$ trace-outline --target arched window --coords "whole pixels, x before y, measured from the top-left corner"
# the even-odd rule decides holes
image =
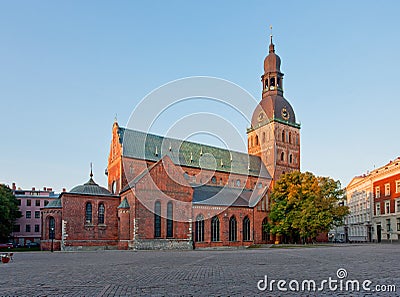
[[[257,134],[255,137],[255,145],[258,146],[259,144],[259,140]]]
[[[173,207],[172,202],[168,202],[167,207],[167,237],[173,237]]]
[[[293,162],[293,158],[292,154],[290,154],[289,159],[289,163],[292,163]]]
[[[249,241],[250,239],[250,219],[246,216],[243,221],[243,241]]]
[[[203,242],[204,240],[204,219],[203,215],[199,214],[196,218],[195,227],[195,241],[198,242]]]
[[[268,228],[268,219],[266,218],[264,218],[262,222],[262,241],[268,241],[269,239],[269,232],[267,226]]]
[[[281,159],[280,157],[281,161],[284,161],[284,152],[281,153]]]
[[[275,86],[275,78],[273,77],[271,78],[270,79],[270,86],[273,87]],[[272,87],[271,89],[273,89]]]
[[[92,205],[89,201],[86,205],[85,215],[86,223],[92,223]]]
[[[49,239],[55,239],[55,221],[54,217],[50,217],[49,220]]]
[[[284,142],[285,142],[285,132],[283,129],[281,136],[281,141]]]
[[[104,221],[105,215],[105,208],[103,203],[101,203],[99,204],[98,215],[98,224],[104,224],[105,220]]]
[[[229,241],[236,241],[237,239],[237,224],[235,216],[232,216],[229,221]]]
[[[155,201],[154,214],[154,237],[157,238],[161,237],[161,204],[158,200],[156,203]]]
[[[292,143],[292,139],[291,132],[289,132],[289,144],[291,144]]]
[[[215,242],[220,240],[219,231],[220,228],[219,224],[219,220],[217,216],[214,216],[211,221],[211,241]]]
[[[241,183],[240,179],[237,179],[236,182],[236,186],[239,187],[240,187]]]
[[[216,184],[217,180],[215,176],[214,175],[211,179],[211,182],[214,184]]]

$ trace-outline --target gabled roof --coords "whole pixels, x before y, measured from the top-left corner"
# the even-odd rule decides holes
[[[118,127],[119,142],[122,146],[122,155],[127,157],[158,162],[165,155],[170,157],[174,164],[184,166],[214,170],[238,174],[254,176],[259,176],[265,178],[272,178],[259,157],[240,152],[230,150],[193,142],[164,137],[139,131]]]
[[[259,189],[262,191],[254,191],[245,189],[214,186],[205,185],[201,186],[197,186],[193,186],[194,191],[193,198],[193,205],[202,205],[225,206],[250,207],[254,207],[262,197],[265,193],[266,189]]]
[[[130,206],[128,202],[126,196],[122,201],[118,207],[119,209],[123,208],[124,209],[130,208]]]

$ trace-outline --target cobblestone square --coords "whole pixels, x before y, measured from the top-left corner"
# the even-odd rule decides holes
[[[0,296],[7,296],[283,296],[400,296],[400,286],[399,266],[400,258],[400,245],[391,244],[367,244],[365,245],[340,245],[328,247],[298,248],[275,248],[232,250],[174,251],[108,251],[86,252],[45,252],[15,253],[13,262],[6,264],[0,264]],[[332,292],[327,289],[320,292],[279,292],[275,286],[273,291],[260,291],[256,284],[267,275],[269,280],[297,280],[312,279],[316,281],[331,278],[339,279],[336,274],[339,268],[347,270],[347,279],[357,279],[361,281],[368,279],[372,281],[370,288],[374,289],[376,284],[385,285],[396,285],[398,291],[381,293],[373,292]]]

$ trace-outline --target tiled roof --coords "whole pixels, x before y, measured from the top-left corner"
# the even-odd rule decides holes
[[[152,161],[157,161],[167,154],[176,165],[207,169],[252,176],[259,176],[270,179],[270,175],[259,157],[244,153],[193,142],[164,137],[139,131],[119,127],[119,140],[122,145],[123,156],[133,158]]]
[[[122,208],[126,209],[131,207],[130,206],[128,202],[126,196],[122,201],[118,207],[118,208]]]
[[[60,198],[56,198],[58,199],[51,200],[44,208],[62,208],[61,200]]]
[[[264,189],[261,191],[255,191],[237,188],[232,188],[224,187],[203,185],[205,186],[201,186],[193,187],[194,191],[193,198],[193,204],[196,205],[230,206],[247,207],[254,207],[262,197],[265,193]]]
[[[82,185],[79,185],[73,188],[69,193],[75,194],[94,195],[112,196],[112,194],[106,189],[100,186],[96,183],[94,181],[91,176],[88,182]]]

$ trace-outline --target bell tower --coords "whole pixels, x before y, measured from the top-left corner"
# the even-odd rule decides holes
[[[262,99],[255,109],[252,117],[251,126],[247,131],[248,137],[248,153],[259,156],[268,170],[274,181],[278,180],[281,174],[296,170],[300,170],[300,124],[296,122],[295,114],[291,105],[283,96],[283,74],[280,70],[281,61],[279,56],[275,52],[275,47],[271,34],[270,39],[269,52],[264,61],[264,73],[261,77],[262,87]]]

